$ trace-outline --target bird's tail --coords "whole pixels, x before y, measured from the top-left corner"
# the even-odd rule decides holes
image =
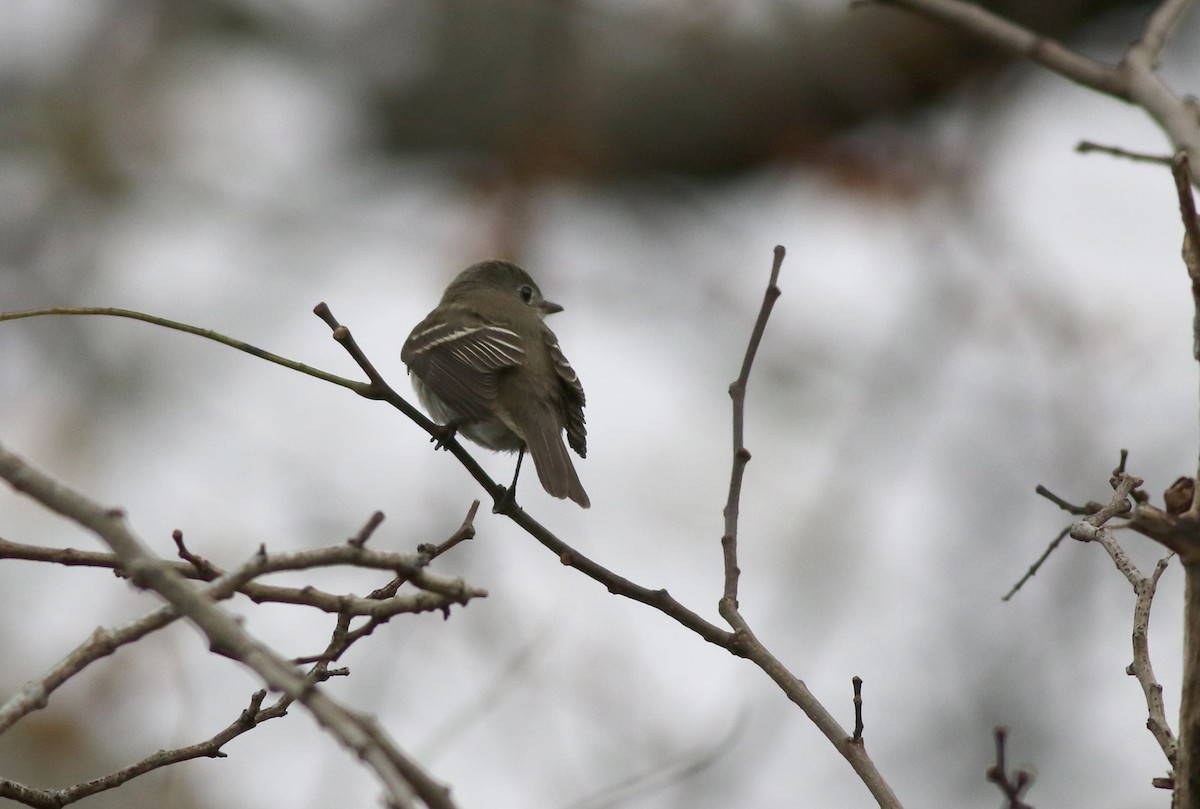
[[[525,439],[529,453],[532,457],[542,486],[552,496],[571,499],[584,508],[590,507],[590,501],[582,486],[562,438],[559,429],[546,429],[553,426],[531,418],[531,424],[522,425]]]

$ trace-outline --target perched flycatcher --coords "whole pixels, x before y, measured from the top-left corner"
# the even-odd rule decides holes
[[[508,261],[490,260],[469,266],[448,286],[438,306],[409,335],[400,354],[410,372],[416,393],[432,417],[482,446],[495,451],[518,451],[517,475],[525,450],[531,455],[544,490],[557,498],[569,498],[586,509],[590,504],[560,435],[565,429],[570,446],[582,457],[586,457],[585,394],[577,375],[562,353],[554,333],[544,324],[544,316],[563,310],[562,306],[545,300],[538,286],[522,268]],[[516,490],[516,473],[510,493]]]

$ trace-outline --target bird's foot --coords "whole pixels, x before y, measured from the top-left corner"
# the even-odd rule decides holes
[[[444,425],[435,425],[431,436],[430,441],[435,444],[435,449],[448,449],[448,443],[455,439],[458,429],[458,422],[451,422]]]
[[[495,514],[506,513],[508,510],[516,505],[514,488],[510,487],[503,490],[503,494],[495,500],[492,511]]]

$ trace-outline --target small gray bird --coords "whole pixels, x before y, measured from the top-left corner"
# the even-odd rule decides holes
[[[585,395],[577,375],[562,353],[554,333],[544,324],[544,316],[561,311],[564,307],[545,300],[538,286],[522,268],[508,261],[490,260],[467,267],[447,288],[438,306],[411,331],[400,356],[408,367],[416,393],[432,417],[487,449],[520,453],[509,496],[514,493],[524,452],[531,454],[540,480],[547,493],[559,498],[569,498],[585,508],[591,505],[560,435],[565,429],[571,448],[586,458]]]

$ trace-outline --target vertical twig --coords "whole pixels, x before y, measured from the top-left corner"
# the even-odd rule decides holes
[[[1200,363],[1200,224],[1191,188],[1188,152],[1180,150],[1171,162],[1184,229],[1182,255],[1191,283],[1191,291],[1194,305],[1193,326],[1193,357]],[[1192,519],[1200,518],[1200,486],[1196,486],[1191,506],[1186,515]],[[1200,471],[1200,459],[1196,466]],[[1196,479],[1200,480],[1199,470]]]
[[[1033,809],[1030,805],[1025,803],[1022,798],[1024,793],[1032,783],[1032,775],[1024,769],[1020,769],[1010,775],[1008,771],[1006,756],[1006,746],[1008,727],[998,725],[994,730],[996,761],[987,771],[987,779],[998,786],[1005,796],[1007,802],[1006,809]]]
[[[725,574],[723,600],[736,609],[740,570],[737,560],[737,534],[741,491],[745,468],[751,456],[744,442],[744,416],[745,398],[750,372],[773,306],[781,292],[777,284],[785,252],[784,246],[775,246],[770,278],[762,305],[748,344],[739,376],[730,386],[729,391],[732,400],[733,422],[733,462],[728,499],[724,510],[725,530],[722,541]]]
[[[1173,806],[1179,809],[1200,809],[1200,749],[1200,566],[1185,563],[1185,615],[1183,669],[1183,680],[1178,737],[1177,766],[1175,781],[1176,791]]]
[[[733,404],[733,436],[734,456],[728,500],[724,510],[725,530],[722,540],[725,570],[724,592],[718,606],[720,614],[734,630],[727,647],[733,653],[749,660],[762,669],[807,716],[845,758],[883,809],[901,809],[899,799],[866,752],[863,744],[855,742],[801,680],[797,677],[759,641],[738,608],[737,595],[739,571],[737,560],[737,538],[739,506],[744,470],[751,456],[744,444],[744,410],[746,389],[751,368],[773,306],[781,292],[777,284],[785,252],[783,246],[776,246],[771,274],[762,304],[749,341],[740,374],[729,389]]]
[[[1176,788],[1174,805],[1180,809],[1200,809],[1200,565],[1185,557],[1185,594],[1183,676],[1177,757]],[[1200,225],[1191,188],[1188,154],[1181,150],[1176,155],[1172,167],[1184,229],[1183,258],[1189,275],[1195,310],[1193,321],[1193,356],[1200,362]],[[1191,506],[1186,513],[1180,516],[1181,520],[1196,520],[1200,515],[1200,484],[1195,489]]]
[[[1157,680],[1151,663],[1148,638],[1151,608],[1158,582],[1174,554],[1169,554],[1158,561],[1154,571],[1149,577],[1139,577],[1133,584],[1136,595],[1133,628],[1133,660],[1126,670],[1128,674],[1137,678],[1143,690],[1148,710],[1147,727],[1158,742],[1173,772],[1177,765],[1177,742],[1166,719],[1162,685]]]
[[[852,744],[863,745],[863,730],[864,732],[862,689],[863,681],[861,677],[855,676],[852,678],[853,696],[853,703],[855,715],[855,724],[853,733],[851,739]]]

